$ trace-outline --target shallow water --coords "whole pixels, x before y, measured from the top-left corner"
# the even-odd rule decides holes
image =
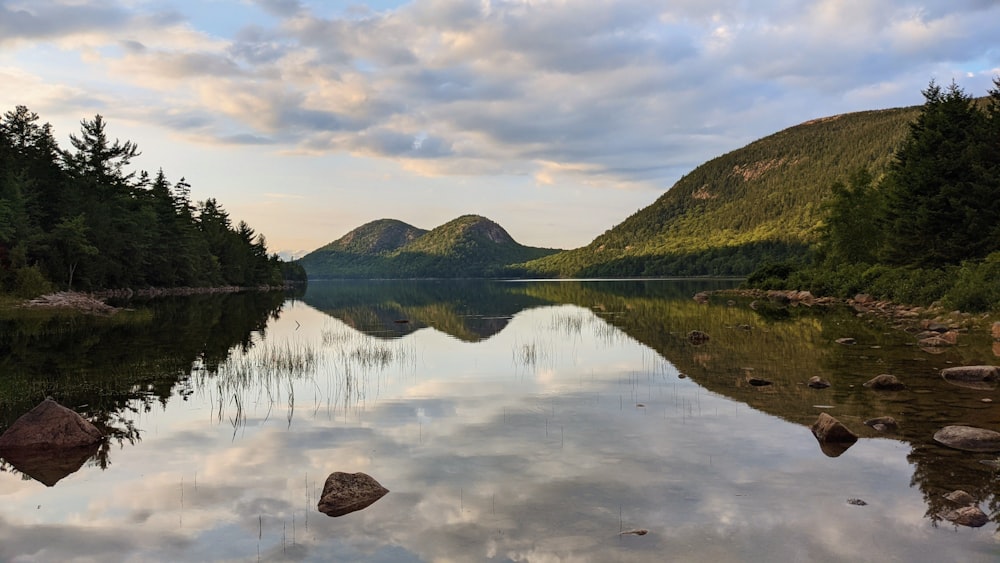
[[[690,298],[697,290],[726,282],[663,281],[593,282],[363,282],[315,284],[296,298],[235,296],[149,302],[113,320],[2,320],[3,426],[49,394],[112,429],[111,446],[49,487],[5,462],[0,477],[0,560],[7,561],[805,561],[993,561],[1000,558],[996,469],[978,462],[997,454],[965,454],[936,446],[929,436],[939,427],[960,422],[1000,430],[996,391],[954,387],[936,375],[945,365],[995,363],[986,330],[961,335],[958,347],[932,355],[913,345],[914,337],[845,311],[751,308],[742,302],[699,305]],[[333,519],[315,509],[325,478],[333,471],[366,472],[392,491],[366,509]],[[809,428],[821,411],[835,415],[862,438],[836,458],[823,453]],[[949,506],[940,496],[956,488],[970,492],[993,521],[981,528],[957,527],[937,515]],[[860,385],[878,373],[895,373],[909,388],[881,394]],[[862,423],[881,414],[894,416],[901,426],[897,434],[879,434]],[[704,330],[712,339],[696,347],[685,337],[692,330]],[[804,386],[814,374],[834,384],[823,391]],[[765,388],[746,384],[748,372],[774,382]],[[834,343],[842,335],[858,339],[854,347]]]

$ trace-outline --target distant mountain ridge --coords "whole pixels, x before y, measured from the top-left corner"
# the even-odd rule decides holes
[[[380,219],[354,229],[339,239],[309,253],[298,261],[305,269],[311,279],[392,278],[476,278],[512,275],[511,265],[525,262],[558,252],[558,250],[525,246],[517,243],[503,227],[489,219],[478,215],[464,215],[428,231],[394,219]]]

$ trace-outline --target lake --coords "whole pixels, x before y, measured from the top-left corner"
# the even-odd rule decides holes
[[[1000,559],[1000,488],[994,454],[961,453],[935,444],[933,432],[953,423],[1000,429],[1000,407],[995,389],[952,386],[938,374],[942,367],[997,363],[987,325],[959,335],[959,345],[930,352],[915,345],[915,336],[844,308],[782,307],[716,295],[705,305],[691,299],[697,291],[735,286],[726,280],[588,281],[391,281],[315,283],[298,295],[256,293],[137,301],[110,318],[15,310],[0,317],[0,424],[5,428],[49,394],[95,422],[111,439],[82,458],[26,467],[5,459],[0,466],[0,560],[5,561],[881,561],[995,561]],[[368,507],[337,518],[316,509],[326,476],[337,471],[370,475],[391,491]],[[809,428],[825,411],[861,437],[845,451],[825,453]],[[958,489],[967,491],[992,520],[979,529],[956,525],[940,516],[954,508],[942,495]],[[903,391],[874,391],[861,384],[882,372],[896,375],[908,386]],[[876,416],[893,416],[900,428],[882,433],[863,424]],[[805,385],[813,375],[832,383],[826,390]],[[710,336],[704,343],[687,338],[695,329]],[[764,387],[748,383],[750,375],[772,382]]]

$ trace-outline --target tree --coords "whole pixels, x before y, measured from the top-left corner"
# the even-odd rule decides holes
[[[822,248],[826,255],[826,259],[834,263],[862,263],[875,264],[882,241],[882,233],[877,220],[882,212],[882,199],[878,191],[874,188],[872,174],[866,169],[859,169],[851,175],[848,184],[838,182],[831,187],[832,199],[827,205],[829,211],[826,222],[822,230]]]
[[[130,164],[131,160],[140,154],[136,145],[130,141],[122,143],[117,139],[110,143],[105,131],[106,123],[101,115],[97,114],[94,120],[81,120],[81,137],[70,134],[70,140],[76,152],[63,151],[63,160],[69,170],[79,177],[89,178],[98,186],[121,186],[133,177],[134,173],[125,174],[124,169]]]
[[[65,219],[58,224],[51,234],[51,246],[68,272],[67,289],[72,290],[75,273],[81,260],[89,256],[94,256],[99,253],[98,248],[90,243],[87,234],[86,217],[82,214],[70,219]]]
[[[989,178],[988,167],[984,166],[982,145],[986,119],[973,100],[954,83],[944,90],[932,81],[923,93],[926,101],[911,128],[909,136],[897,153],[885,182],[886,207],[883,223],[886,238],[882,256],[889,264],[934,267],[959,263],[967,259],[980,259],[998,248],[997,226],[1000,221],[1000,199],[994,179]]]

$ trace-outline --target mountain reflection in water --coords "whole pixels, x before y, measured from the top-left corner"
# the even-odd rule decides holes
[[[745,302],[697,304],[693,293],[733,284],[729,281],[447,282],[443,281],[341,282],[314,284],[300,297],[250,295],[151,302],[118,319],[0,320],[4,379],[0,405],[4,427],[47,392],[92,419],[102,417],[139,435],[115,443],[104,463],[92,462],[48,488],[0,465],[0,560],[38,560],[445,560],[714,561],[791,560],[827,561],[930,560],[992,561],[998,557],[996,490],[995,455],[960,453],[934,444],[932,433],[948,423],[1000,428],[994,390],[952,386],[937,374],[943,366],[994,363],[988,333],[973,330],[941,355],[920,351],[911,336],[847,311],[786,310],[755,312]],[[362,511],[331,519],[315,510],[324,478],[334,471],[369,473],[393,492]],[[835,459],[824,454],[808,429],[822,411],[836,417],[862,439]],[[982,528],[957,528],[938,516],[951,507],[943,494],[965,489],[994,521]],[[860,385],[878,373],[895,373],[908,389],[878,393]],[[900,423],[896,433],[881,433],[863,424],[875,416],[892,416]],[[826,390],[806,386],[812,375],[832,383]],[[711,336],[698,346],[686,337],[694,329]],[[747,370],[772,385],[747,384]],[[850,348],[833,342],[848,335],[858,342]]]

